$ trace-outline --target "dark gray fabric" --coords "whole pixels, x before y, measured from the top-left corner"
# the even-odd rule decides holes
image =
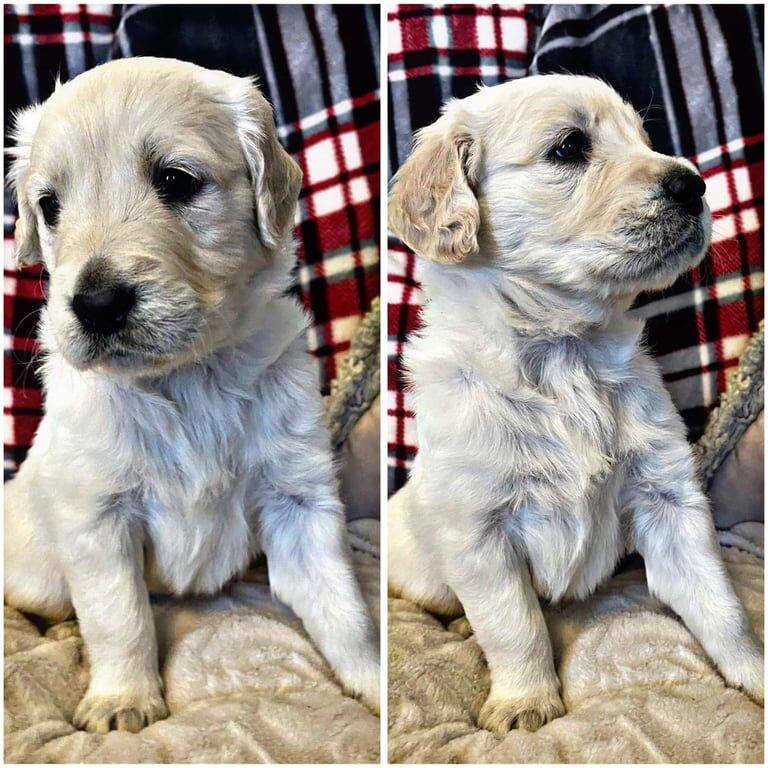
[[[762,410],[756,421],[752,423],[712,477],[709,493],[715,525],[719,529],[729,529],[736,524],[746,522],[762,522],[764,518],[764,413]]]

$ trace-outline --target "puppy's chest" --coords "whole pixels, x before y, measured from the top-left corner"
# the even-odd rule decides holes
[[[146,539],[147,576],[151,586],[160,586],[175,593],[216,591],[234,575],[245,568],[257,549],[255,485],[259,474],[253,464],[253,445],[257,440],[257,410],[253,401],[227,396],[222,392],[209,391],[199,398],[173,397],[166,392],[159,395],[166,402],[154,401],[156,428],[145,434],[141,448],[146,460],[143,473],[134,465],[134,493],[142,510]]]
[[[156,425],[155,429],[144,430],[137,424],[136,444],[137,454],[143,454],[137,464],[146,464],[149,471],[136,478],[144,491],[162,498],[171,499],[180,506],[205,505],[210,497],[225,496],[234,491],[247,461],[249,445],[257,439],[254,428],[254,402],[209,392],[197,396],[171,397],[163,396],[162,407],[149,402],[146,417]]]
[[[520,347],[517,358],[520,372],[525,382],[550,403],[564,435],[578,456],[583,469],[596,483],[606,478],[615,463],[622,458],[624,414],[621,396],[622,386],[631,375],[631,365],[627,362],[607,359],[600,349],[580,339],[561,339],[535,342]]]
[[[510,518],[508,528],[523,539],[534,584],[540,595],[556,600],[566,597],[585,597],[609,573],[624,548],[618,500],[624,479],[624,460],[628,451],[625,389],[633,374],[631,356],[606,356],[602,350],[580,340],[570,340],[563,343],[550,343],[526,350],[519,358],[525,375],[532,386],[553,404],[561,435],[567,442],[567,467],[554,484],[558,489],[530,494],[531,505]]]

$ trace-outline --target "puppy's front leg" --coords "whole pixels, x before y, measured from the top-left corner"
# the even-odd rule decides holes
[[[478,724],[487,730],[505,733],[515,723],[524,730],[535,731],[549,721],[564,714],[559,681],[555,671],[551,643],[546,624],[524,560],[506,540],[494,534],[475,539],[471,534],[451,537],[455,543],[448,558],[450,575],[448,581],[461,602],[480,646],[485,654],[491,674],[491,691],[478,717]]]
[[[763,655],[744,610],[732,587],[720,556],[714,527],[706,499],[699,488],[689,447],[682,438],[673,437],[634,454],[630,462],[623,506],[630,514],[631,543],[644,558],[650,591],[667,604],[680,616],[731,685],[740,687],[755,700],[763,702]]]
[[[348,692],[359,697],[374,712],[379,712],[379,654],[377,633],[353,571],[347,540],[343,510],[331,487],[322,485],[309,496],[287,495],[273,492],[262,508],[261,528],[264,548],[267,556],[270,582],[273,593],[296,613]]]
[[[86,523],[78,522],[76,515],[68,515],[66,525],[60,525],[57,537],[66,576],[90,662],[90,684],[75,713],[74,724],[89,731],[105,733],[112,729],[136,732],[154,721],[166,716],[159,675],[154,623],[147,590],[143,578],[143,554],[140,533],[117,503],[111,506]]]

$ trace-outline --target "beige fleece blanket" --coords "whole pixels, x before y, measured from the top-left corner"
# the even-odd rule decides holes
[[[5,757],[7,762],[132,762],[189,763],[284,762],[368,763],[379,761],[379,719],[354,699],[344,696],[328,665],[308,639],[295,615],[271,599],[263,564],[217,598],[156,602],[155,609],[169,717],[136,734],[113,732],[105,736],[76,731],[70,721],[87,685],[88,671],[82,640],[60,625],[45,635],[18,611],[5,607]],[[378,617],[379,599],[378,521],[362,520],[351,523],[355,565],[370,604]]]
[[[489,690],[487,666],[475,640],[446,631],[438,620],[405,600],[389,601],[389,753],[391,762],[473,763],[490,762],[519,763],[656,763],[709,762],[763,763],[763,710],[737,690],[727,688],[702,650],[676,616],[649,597],[642,568],[638,567],[618,575],[586,602],[547,612],[567,714],[533,734],[515,730],[502,737],[476,728],[475,718]],[[749,551],[723,547],[723,556],[736,587],[761,638],[763,633],[763,586],[762,525],[747,524],[728,539]]]

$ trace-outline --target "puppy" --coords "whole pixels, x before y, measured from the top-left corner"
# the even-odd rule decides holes
[[[389,210],[390,229],[418,254],[427,303],[422,313],[424,328],[410,339],[403,357],[412,385],[420,449],[407,485],[391,499],[389,510],[389,577],[392,590],[434,611],[449,614],[465,611],[492,672],[490,694],[478,717],[481,727],[502,733],[514,724],[531,731],[564,712],[550,641],[539,602],[584,598],[610,575],[622,553],[635,550],[644,557],[650,591],[681,616],[728,682],[763,700],[762,654],[721,562],[709,509],[698,483],[684,425],[663,385],[658,368],[641,346],[642,324],[626,315],[638,291],[665,287],[703,258],[710,235],[710,215],[703,197],[705,184],[690,162],[653,152],[638,114],[604,83],[587,77],[539,76],[491,87],[447,105],[441,118],[418,134],[413,152],[393,180]]]
[[[315,368],[305,348],[306,315],[286,293],[295,257],[292,232],[302,172],[279,145],[269,105],[251,81],[173,60],[138,58],[102,65],[59,87],[46,103],[18,115],[11,179],[18,199],[17,260],[22,267],[42,260],[50,273],[49,297],[40,322],[46,412],[26,460],[5,491],[5,598],[12,606],[58,621],[76,612],[90,661],[91,681],[73,721],[89,731],[136,730],[166,715],[148,587],[182,594],[212,594],[243,571],[259,551],[267,554],[272,592],[295,611],[349,693],[378,708],[378,635],[353,573]]]

